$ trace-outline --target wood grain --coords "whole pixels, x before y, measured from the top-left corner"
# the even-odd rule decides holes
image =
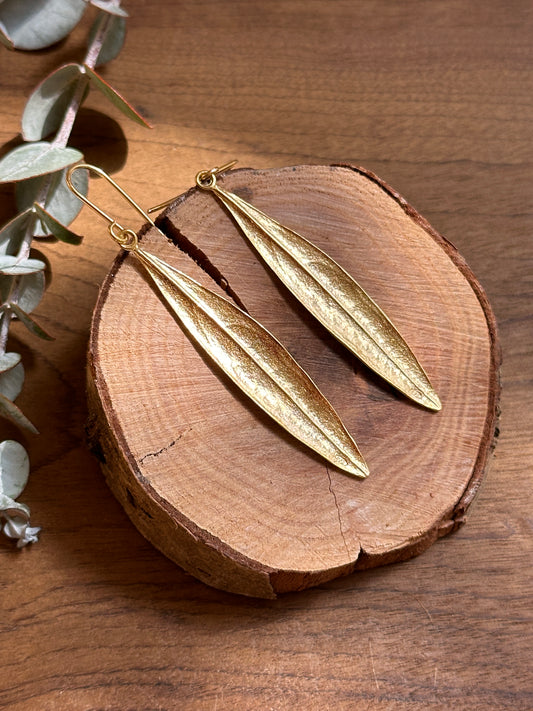
[[[303,234],[354,275],[391,317],[426,368],[445,405],[440,414],[430,413],[397,393],[348,353],[276,280],[212,196],[189,190],[157,221],[171,242],[154,228],[143,235],[143,248],[214,289],[213,281],[175,247],[197,254],[198,244],[205,250],[205,269],[214,253],[221,284],[230,286],[249,312],[284,342],[335,407],[361,447],[372,473],[368,481],[357,483],[296,442],[246,400],[179,328],[135,260],[119,256],[102,288],[93,318],[88,379],[93,436],[110,486],[139,530],[158,548],[198,578],[218,588],[261,597],[309,587],[364,567],[406,559],[456,527],[479,485],[493,440],[499,385],[499,353],[494,318],[480,286],[460,256],[408,204],[371,174],[344,166],[301,166],[272,171],[238,170],[224,177],[224,186]]]
[[[52,261],[53,281],[37,316],[57,340],[41,344],[18,328],[11,343],[25,354],[26,387],[18,402],[42,433],[28,440],[33,474],[23,497],[43,531],[40,544],[19,553],[2,541],[1,706],[15,711],[113,709],[229,709],[339,709],[500,711],[532,708],[530,579],[531,561],[530,493],[533,459],[531,270],[533,122],[532,19],[529,1],[467,4],[455,1],[398,3],[302,0],[203,3],[128,3],[131,16],[124,52],[102,73],[157,126],[151,133],[125,121],[99,97],[91,95],[88,106],[120,123],[90,115],[82,121],[86,157],[116,171],[115,177],[147,206],[188,189],[197,170],[237,156],[242,164],[264,169],[306,163],[348,162],[365,165],[404,195],[461,253],[483,285],[496,314],[503,349],[501,434],[491,469],[462,528],[412,561],[367,571],[268,602],[214,591],[181,571],[140,536],[111,494],[86,444],[85,353],[96,293],[117,252],[98,220],[84,211],[74,228],[87,236],[82,246],[41,245]],[[18,134],[25,98],[41,78],[63,61],[80,60],[90,18],[67,42],[37,56],[2,52],[0,142],[5,145]],[[129,215],[96,180],[90,193],[125,221]],[[13,214],[11,187],[1,187],[1,218]],[[17,434],[4,426],[2,436]]]

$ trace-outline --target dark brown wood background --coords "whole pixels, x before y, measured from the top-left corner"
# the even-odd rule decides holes
[[[35,523],[43,527],[41,542],[20,552],[1,540],[1,660],[0,707],[20,710],[140,709],[530,709],[533,705],[531,674],[531,594],[532,349],[533,115],[533,15],[530,1],[477,3],[289,0],[190,2],[127,2],[131,17],[125,50],[103,74],[155,124],[151,132],[126,121],[105,100],[91,94],[72,142],[84,148],[87,159],[109,170],[146,206],[189,188],[197,170],[234,157],[254,167],[347,161],[368,167],[397,189],[443,234],[456,245],[486,289],[498,319],[504,356],[501,434],[491,470],[464,527],[409,562],[362,573],[274,601],[251,600],[212,590],[180,571],[140,537],[110,493],[85,441],[85,353],[91,314],[99,286],[116,252],[101,223],[85,210],[75,226],[87,236],[82,246],[42,246],[52,265],[53,280],[37,316],[57,340],[40,343],[15,325],[12,344],[23,351],[28,376],[19,404],[42,432],[25,440],[31,455],[33,475],[21,499],[30,505]],[[62,62],[81,59],[89,15],[66,43],[36,54],[0,52],[1,145],[17,137],[26,96],[43,76]],[[96,183],[91,195],[127,220],[127,211]],[[13,215],[12,187],[0,187],[0,219]],[[3,423],[2,439],[17,433]]]

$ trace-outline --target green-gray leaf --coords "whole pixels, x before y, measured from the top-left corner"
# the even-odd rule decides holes
[[[0,373],[0,393],[13,402],[19,395],[23,385],[24,379],[24,366],[19,362],[16,366],[6,371]]]
[[[73,96],[78,81],[87,82],[81,74],[81,67],[76,64],[68,64],[59,68],[43,80],[32,93],[27,102],[22,117],[22,136],[27,141],[38,141],[58,129],[65,114],[67,108]]]
[[[22,445],[13,440],[6,440],[0,443],[0,493],[14,500],[21,494],[27,483],[30,468],[28,454]]]
[[[18,210],[33,208],[33,203],[40,197],[43,186],[48,183],[45,202],[43,206],[55,219],[66,225],[70,224],[82,209],[82,203],[68,188],[65,182],[66,169],[48,175],[22,181],[16,184],[15,194]],[[85,196],[88,192],[88,171],[76,171],[73,176],[73,182],[76,188]],[[49,231],[36,226],[35,235],[40,236],[47,235]]]
[[[101,77],[88,66],[84,65],[85,71],[94,86],[98,89],[118,108],[122,111],[122,113],[134,121],[146,127],[151,128],[150,124],[146,122],[144,118],[117,92]]]
[[[79,151],[72,148],[56,146],[47,142],[39,142],[20,145],[0,160],[0,182],[12,182],[26,179],[60,170],[80,160],[83,156]]]
[[[32,0],[4,0],[0,5],[0,21],[5,29],[5,33],[17,49],[31,50],[40,49],[50,46],[67,36],[81,18],[86,7],[84,0]]]
[[[35,259],[20,259],[15,256],[5,255],[0,257],[0,274],[3,274],[13,276],[25,275],[44,270],[46,266],[43,261]]]
[[[82,240],[82,236],[78,235],[70,230],[58,221],[48,212],[39,205],[40,204],[35,203],[34,208],[36,213],[44,224],[56,238],[61,241],[76,245],[80,244]]]
[[[29,274],[44,270],[46,266],[43,261],[35,259],[25,259],[19,260],[16,256],[4,255],[0,257],[0,274],[5,274],[15,276]]]
[[[0,393],[0,415],[15,423],[15,424],[28,430],[37,435],[38,431],[35,427],[16,405],[6,397]]]
[[[91,45],[102,22],[107,20],[107,26],[104,40],[96,61],[95,66],[100,66],[114,59],[119,53],[122,48],[124,42],[126,30],[126,23],[124,17],[113,16],[108,18],[100,16],[94,22],[90,31],[88,43]]]
[[[5,225],[0,231],[0,255],[17,255],[20,248],[27,228],[32,215],[32,210],[28,209],[18,215]]]
[[[90,4],[107,13],[111,14],[115,16],[119,16],[123,18],[128,17],[128,13],[122,8],[118,4],[114,4],[111,0],[89,0]]]
[[[18,297],[17,302],[21,309],[28,314],[34,310],[40,302],[44,293],[45,287],[45,275],[42,271],[31,274],[22,276],[18,278]]]
[[[0,374],[10,370],[16,366],[17,366],[21,359],[21,355],[17,353],[13,352],[7,352],[0,355]]]
[[[50,335],[16,303],[12,302],[9,306],[24,326],[35,335],[45,340],[54,340],[54,338]]]

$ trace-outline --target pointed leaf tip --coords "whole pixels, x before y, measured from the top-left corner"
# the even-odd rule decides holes
[[[84,65],[85,72],[95,87],[100,91],[125,115],[137,123],[151,129],[152,127],[129,103],[98,74],[92,69],[88,65]]]
[[[47,211],[40,205],[37,202],[34,206],[35,211],[41,220],[55,237],[61,241],[72,244],[77,245],[81,243],[83,238],[69,229],[57,220]]]
[[[51,336],[31,317],[17,304],[12,302],[9,306],[24,326],[32,333],[42,339],[51,341],[56,339],[52,336]]]
[[[30,431],[34,434],[38,434],[38,431],[35,427],[16,405],[1,393],[0,394],[0,415],[11,421],[15,424]]]

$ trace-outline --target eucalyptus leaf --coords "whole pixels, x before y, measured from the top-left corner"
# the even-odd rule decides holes
[[[45,276],[43,271],[39,271],[34,273],[22,276],[18,278],[18,296],[17,303],[22,310],[28,314],[32,312],[37,307],[41,300],[45,289]]]
[[[9,371],[20,363],[21,359],[21,355],[17,353],[13,352],[8,352],[0,354],[0,373],[3,373]]]
[[[21,392],[24,380],[24,366],[20,362],[14,367],[7,371],[0,373],[0,393],[10,400],[15,400]]]
[[[56,146],[48,142],[29,143],[19,146],[3,157],[0,161],[0,182],[12,182],[50,173],[64,168],[80,160],[84,156],[77,150],[72,148]]]
[[[22,244],[29,222],[32,218],[32,209],[27,209],[7,223],[0,231],[0,255],[17,255]]]
[[[35,50],[50,46],[67,36],[82,17],[86,6],[84,0],[4,0],[0,5],[0,20],[8,37],[12,41],[15,48],[26,50]]]
[[[28,455],[24,447],[19,443],[13,440],[6,440],[0,443],[0,493],[14,500],[21,494],[27,483],[30,468]]]
[[[152,128],[150,124],[146,122],[144,118],[115,90],[101,77],[88,66],[84,65],[85,72],[90,79],[92,84],[99,90],[126,116],[136,122],[148,128]]]
[[[4,417],[17,425],[30,431],[35,434],[38,434],[38,430],[34,426],[16,405],[10,400],[0,393],[0,416]]]
[[[20,259],[15,256],[3,255],[5,256],[0,256],[0,274],[5,274],[15,276],[29,274],[40,271],[45,269],[46,265],[43,261],[35,259]]]
[[[43,80],[32,93],[27,102],[22,117],[22,134],[25,141],[38,141],[58,129],[76,89],[77,83],[86,80],[81,74],[81,67],[76,64],[68,64],[59,68]]]
[[[48,334],[45,330],[16,303],[11,302],[9,306],[12,311],[26,328],[35,335],[45,340],[54,340],[54,338]]]
[[[114,3],[113,0],[89,0],[90,4],[105,12],[115,16],[118,16],[122,18],[128,17],[128,13],[122,8],[117,4]]]
[[[33,209],[33,204],[40,197],[43,187],[48,183],[46,191],[46,198],[43,206],[47,212],[64,225],[70,224],[79,213],[83,206],[81,202],[68,188],[65,182],[66,169],[47,175],[22,181],[16,184],[15,194],[17,206],[19,210]],[[87,195],[89,179],[87,171],[76,171],[73,176],[73,182],[75,186],[83,195]],[[38,228],[34,231],[36,236],[42,236],[50,233],[47,229]]]
[[[122,48],[124,42],[126,31],[126,23],[124,17],[113,16],[107,19],[108,23],[103,43],[95,63],[96,68],[114,59],[119,53]],[[89,35],[89,45],[91,45],[102,23],[106,18],[98,16],[92,26]]]
[[[35,211],[41,220],[54,236],[61,241],[76,245],[80,244],[82,240],[82,236],[78,235],[70,230],[58,221],[48,212],[37,203],[34,206]]]

